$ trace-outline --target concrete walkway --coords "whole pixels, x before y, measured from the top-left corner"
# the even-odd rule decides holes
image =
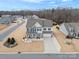
[[[44,41],[45,49],[44,53],[59,53],[60,51],[59,50],[60,48],[58,46],[58,42],[57,42],[55,37],[54,36],[51,38],[44,38]]]

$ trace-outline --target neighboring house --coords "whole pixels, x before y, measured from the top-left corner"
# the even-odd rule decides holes
[[[61,31],[67,36],[75,38],[79,38],[79,23],[62,23],[60,26],[60,31]]]
[[[16,15],[12,16],[16,18],[14,19],[23,19],[23,16],[19,15]]]
[[[36,19],[32,18],[34,19],[28,19],[27,22],[27,26],[26,24],[27,30],[27,37],[30,38],[39,38],[50,37],[48,38],[52,37],[52,29],[51,31],[52,25],[52,21],[51,20],[43,19]]]
[[[32,16],[28,15],[27,18],[27,19],[31,18],[29,19],[41,19],[36,15],[30,15]]]
[[[32,18],[34,19],[38,19],[40,18],[36,15],[33,15]]]
[[[7,16],[9,17],[1,17],[0,20],[0,24],[8,24],[12,23],[15,19],[15,17],[11,16]]]
[[[1,17],[9,17],[11,15],[1,15]]]

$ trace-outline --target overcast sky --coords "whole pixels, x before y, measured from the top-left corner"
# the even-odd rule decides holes
[[[50,8],[63,7],[68,7],[79,8],[79,0],[0,0],[0,10],[19,10],[23,9],[21,10],[29,9],[33,10],[40,9]]]

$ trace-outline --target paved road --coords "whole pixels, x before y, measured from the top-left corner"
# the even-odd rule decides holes
[[[5,28],[6,29],[0,30],[0,34],[4,33],[5,32],[11,28],[17,25],[16,23],[13,23],[9,25]]]
[[[66,54],[68,55],[64,54],[65,55],[61,54],[6,54],[8,55],[4,54],[2,55],[0,55],[0,59],[79,59],[79,55],[77,54],[78,55],[72,54],[74,55]]]
[[[6,31],[1,34],[0,35],[0,41],[2,41],[9,35],[20,26],[25,22],[21,22],[23,23],[17,24],[17,25],[12,27]]]

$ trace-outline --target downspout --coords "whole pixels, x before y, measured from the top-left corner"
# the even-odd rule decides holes
[[[43,23],[42,28],[44,28],[44,20],[42,20],[42,25]],[[43,36],[43,29],[42,31],[42,38]]]

